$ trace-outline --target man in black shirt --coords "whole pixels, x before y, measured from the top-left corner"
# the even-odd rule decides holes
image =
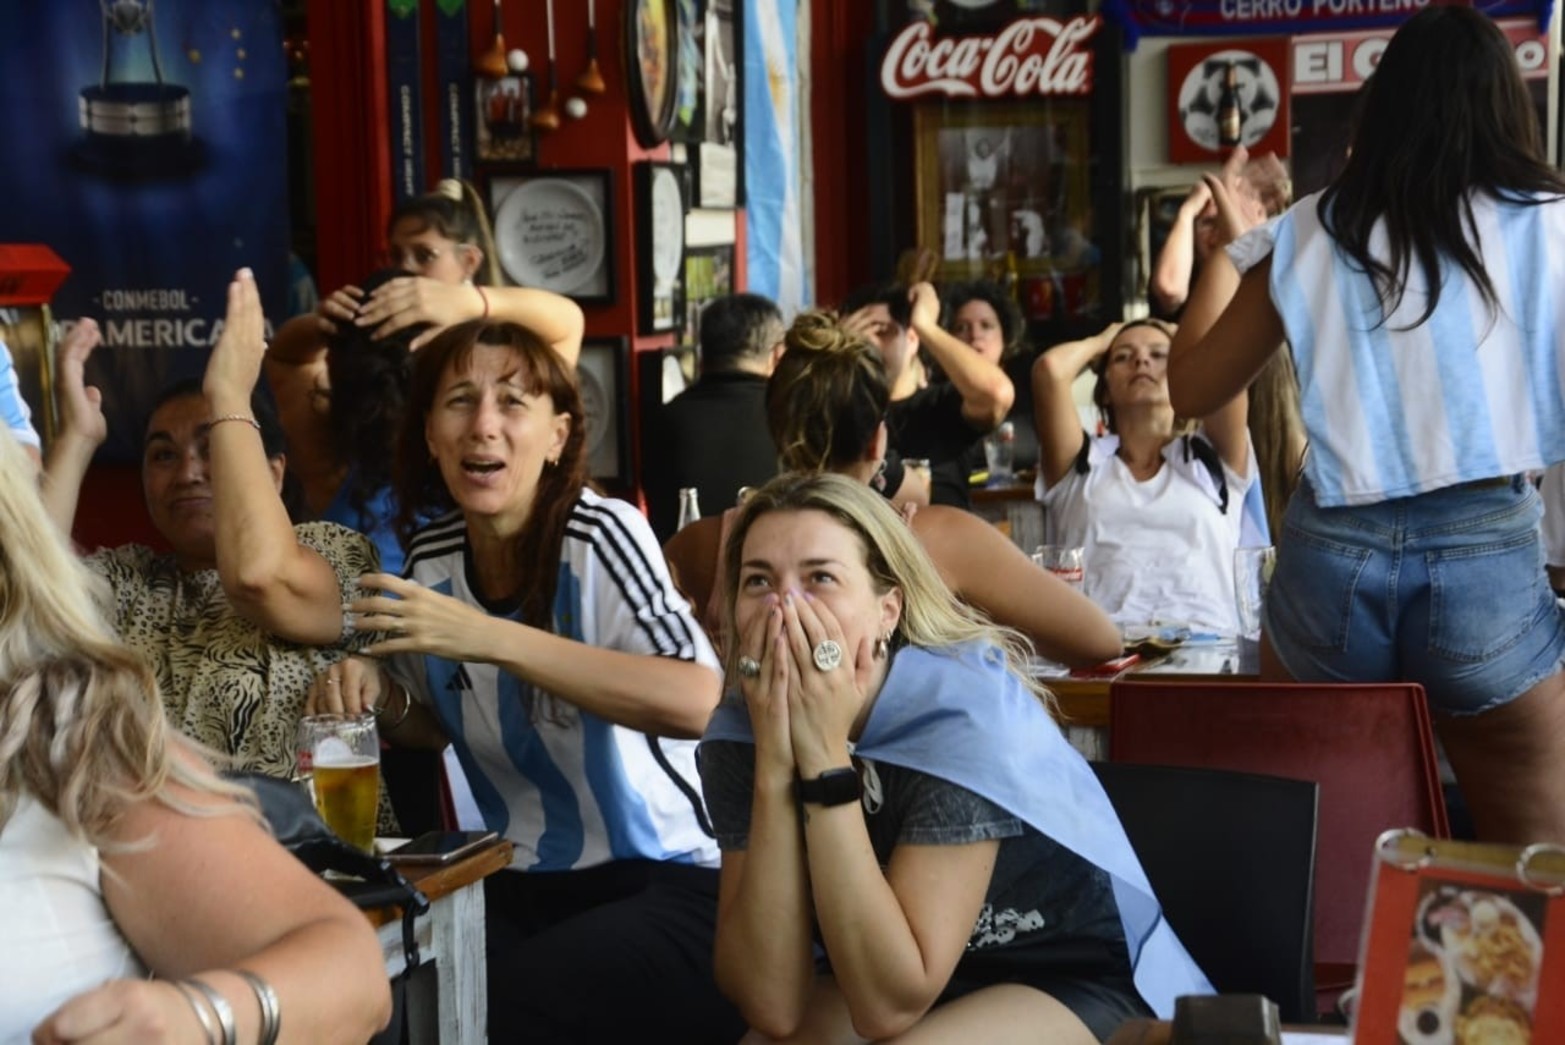
[[[964,452],[1000,424],[1011,410],[1016,388],[1001,368],[981,356],[940,326],[940,302],[932,285],[920,282],[909,288],[893,282],[859,288],[841,304],[845,327],[858,331],[880,350],[885,363],[892,401],[886,418],[890,445],[904,459],[929,459],[933,474],[931,502],[971,508]],[[920,388],[921,369],[914,364],[922,345],[950,380]]]
[[[734,505],[740,487],[761,485],[777,473],[777,455],[768,431],[765,406],[766,382],[783,350],[784,323],[776,304],[764,297],[743,292],[711,301],[700,314],[701,376],[697,382],[661,408],[649,429],[649,438],[643,449],[644,477],[651,524],[660,541],[666,541],[677,528],[679,489],[696,487],[703,515],[715,515]]]

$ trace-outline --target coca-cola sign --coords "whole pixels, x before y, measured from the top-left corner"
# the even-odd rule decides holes
[[[994,35],[935,38],[932,24],[926,21],[915,21],[906,26],[891,43],[881,65],[881,85],[888,96],[896,100],[934,94],[960,98],[1078,95],[1091,91],[1093,54],[1085,45],[1101,25],[1098,17],[1079,16],[1065,21],[1039,16],[1014,20]]]

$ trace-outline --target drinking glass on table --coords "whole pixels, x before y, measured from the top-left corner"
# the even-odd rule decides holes
[[[379,740],[373,715],[309,715],[301,720],[299,730],[299,764],[301,773],[308,772],[316,808],[329,828],[346,842],[366,852],[373,850],[379,798]]]
[[[1084,588],[1084,548],[1079,546],[1070,546],[1046,544],[1037,546],[1032,558],[1035,563],[1079,591]]]
[[[1015,434],[1013,422],[1005,421],[985,438],[984,443],[986,466],[991,484],[999,484],[1009,482],[1013,477]]]
[[[1259,647],[1265,599],[1275,565],[1275,548],[1270,546],[1236,548],[1234,555],[1234,582],[1236,615],[1238,628],[1237,647],[1240,673],[1255,673],[1259,666]]]

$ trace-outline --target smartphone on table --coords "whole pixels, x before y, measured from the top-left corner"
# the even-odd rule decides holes
[[[436,865],[447,864],[463,858],[495,842],[499,835],[494,831],[435,831],[426,833],[387,853],[386,858],[392,862],[416,865]]]

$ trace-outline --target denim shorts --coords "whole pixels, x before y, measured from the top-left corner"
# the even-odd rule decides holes
[[[1565,660],[1565,623],[1548,582],[1540,531],[1541,501],[1530,483],[1520,478],[1462,485],[1370,505],[1329,508],[1318,507],[1307,479],[1301,482],[1287,508],[1275,571],[1266,601],[1264,631],[1282,666],[1299,681],[1411,681],[1423,684],[1433,709],[1452,715],[1475,715],[1510,701],[1558,671]]]

